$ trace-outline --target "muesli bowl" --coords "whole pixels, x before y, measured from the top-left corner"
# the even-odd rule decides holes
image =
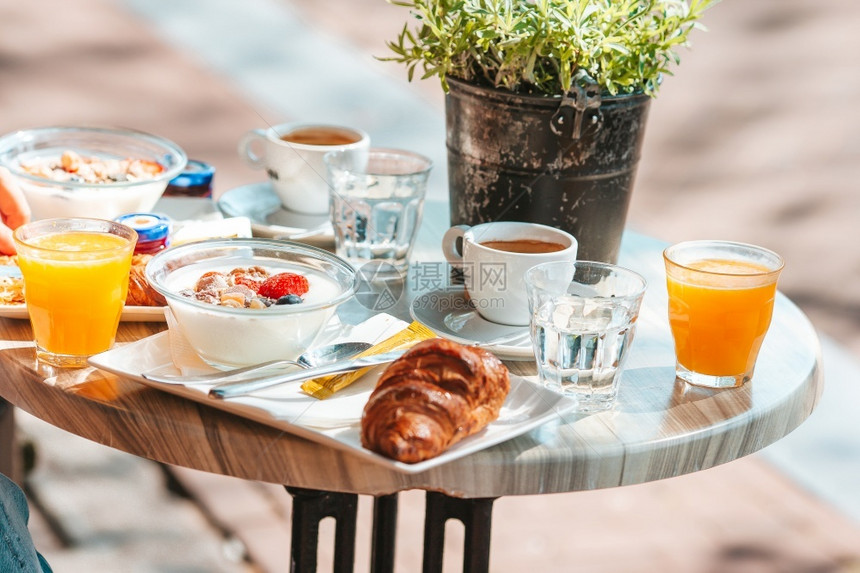
[[[111,219],[123,214],[150,211],[163,193],[169,181],[181,173],[187,162],[187,155],[178,145],[164,138],[135,130],[116,128],[58,126],[20,130],[0,137],[0,163],[9,169],[16,178],[31,208],[33,219],[80,217]]]
[[[152,287],[164,296],[179,329],[195,352],[205,361],[216,368],[230,368],[279,359],[294,359],[314,344],[339,305],[353,296],[356,286],[356,273],[350,264],[327,251],[304,244],[273,239],[234,238],[209,240],[186,244],[167,249],[155,255],[146,266],[145,274]],[[245,271],[261,266],[270,276],[286,273],[307,277],[307,292],[299,296],[300,302],[284,294],[284,300],[269,299],[269,305],[260,306],[261,295],[252,296],[238,286],[230,292],[245,292],[244,304],[238,307],[224,306],[234,297],[220,287],[220,282],[212,288],[219,294],[214,298],[207,295],[208,279],[200,280],[205,273],[217,272],[228,276],[227,283],[249,285],[248,278],[259,280],[261,275]],[[207,287],[194,293],[197,284]]]

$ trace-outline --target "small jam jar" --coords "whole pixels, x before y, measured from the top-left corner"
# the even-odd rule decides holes
[[[215,170],[211,165],[197,160],[189,160],[184,170],[177,176],[169,182],[164,192],[165,196],[195,197],[202,198],[212,198],[212,181]]]
[[[131,213],[119,217],[115,220],[132,228],[138,233],[138,240],[134,249],[134,254],[153,254],[167,248],[169,244],[170,220],[162,215],[151,213]]]

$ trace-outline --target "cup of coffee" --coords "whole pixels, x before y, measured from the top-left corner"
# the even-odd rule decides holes
[[[329,197],[324,155],[331,151],[339,150],[356,155],[355,162],[361,164],[370,146],[370,139],[367,133],[358,129],[340,126],[310,123],[284,123],[265,129],[255,129],[248,132],[240,141],[238,147],[239,154],[247,164],[254,168],[266,170],[274,190],[286,209],[300,213],[315,214],[327,214]]]
[[[534,223],[520,222],[490,222],[474,226],[460,225],[452,227],[444,234],[442,241],[442,252],[453,268],[462,270],[466,289],[472,304],[480,315],[487,320],[505,325],[526,326],[530,320],[529,306],[524,277],[527,270],[540,263],[559,261],[576,261],[578,242],[572,235],[559,229]]]

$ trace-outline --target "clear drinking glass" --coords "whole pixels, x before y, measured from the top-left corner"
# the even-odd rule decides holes
[[[329,203],[337,255],[359,264],[370,261],[386,261],[402,272],[408,267],[408,260],[421,219],[428,178],[432,165],[428,158],[408,151],[375,148],[369,151],[365,161],[355,155],[339,151],[331,152],[325,156],[330,188],[330,199]]]
[[[542,263],[532,268],[525,275],[531,314],[530,330],[540,381],[546,387],[577,398],[580,412],[589,412],[610,409],[615,402],[621,371],[634,337],[640,306],[646,287],[645,279],[633,271],[611,264],[587,261]]]
[[[751,245],[726,241],[690,241],[673,245],[664,251],[669,299],[669,321],[675,344],[677,377],[691,384],[713,388],[727,388],[741,386],[752,378],[757,356],[771,321],[778,277],[784,265],[782,257],[767,249]]]
[[[23,276],[26,302],[35,340],[37,358],[49,364],[64,367],[86,367],[88,357],[107,350],[113,345],[128,289],[130,265],[137,234],[132,228],[112,221],[96,219],[72,218],[40,220],[21,226],[14,233],[19,265]]]

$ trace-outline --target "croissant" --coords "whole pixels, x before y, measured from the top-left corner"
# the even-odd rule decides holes
[[[145,276],[144,271],[147,263],[152,257],[152,255],[144,254],[138,254],[133,256],[132,263],[129,275],[129,283],[128,292],[125,304],[128,306],[162,306],[166,305],[166,301],[163,296],[152,288]]]
[[[381,376],[364,409],[361,424],[362,446],[388,457],[406,463],[415,463],[437,456],[462,439],[481,430],[497,417],[510,389],[508,370],[496,356],[480,348],[461,345],[445,339],[430,339],[417,344],[399,359],[390,364]]]

